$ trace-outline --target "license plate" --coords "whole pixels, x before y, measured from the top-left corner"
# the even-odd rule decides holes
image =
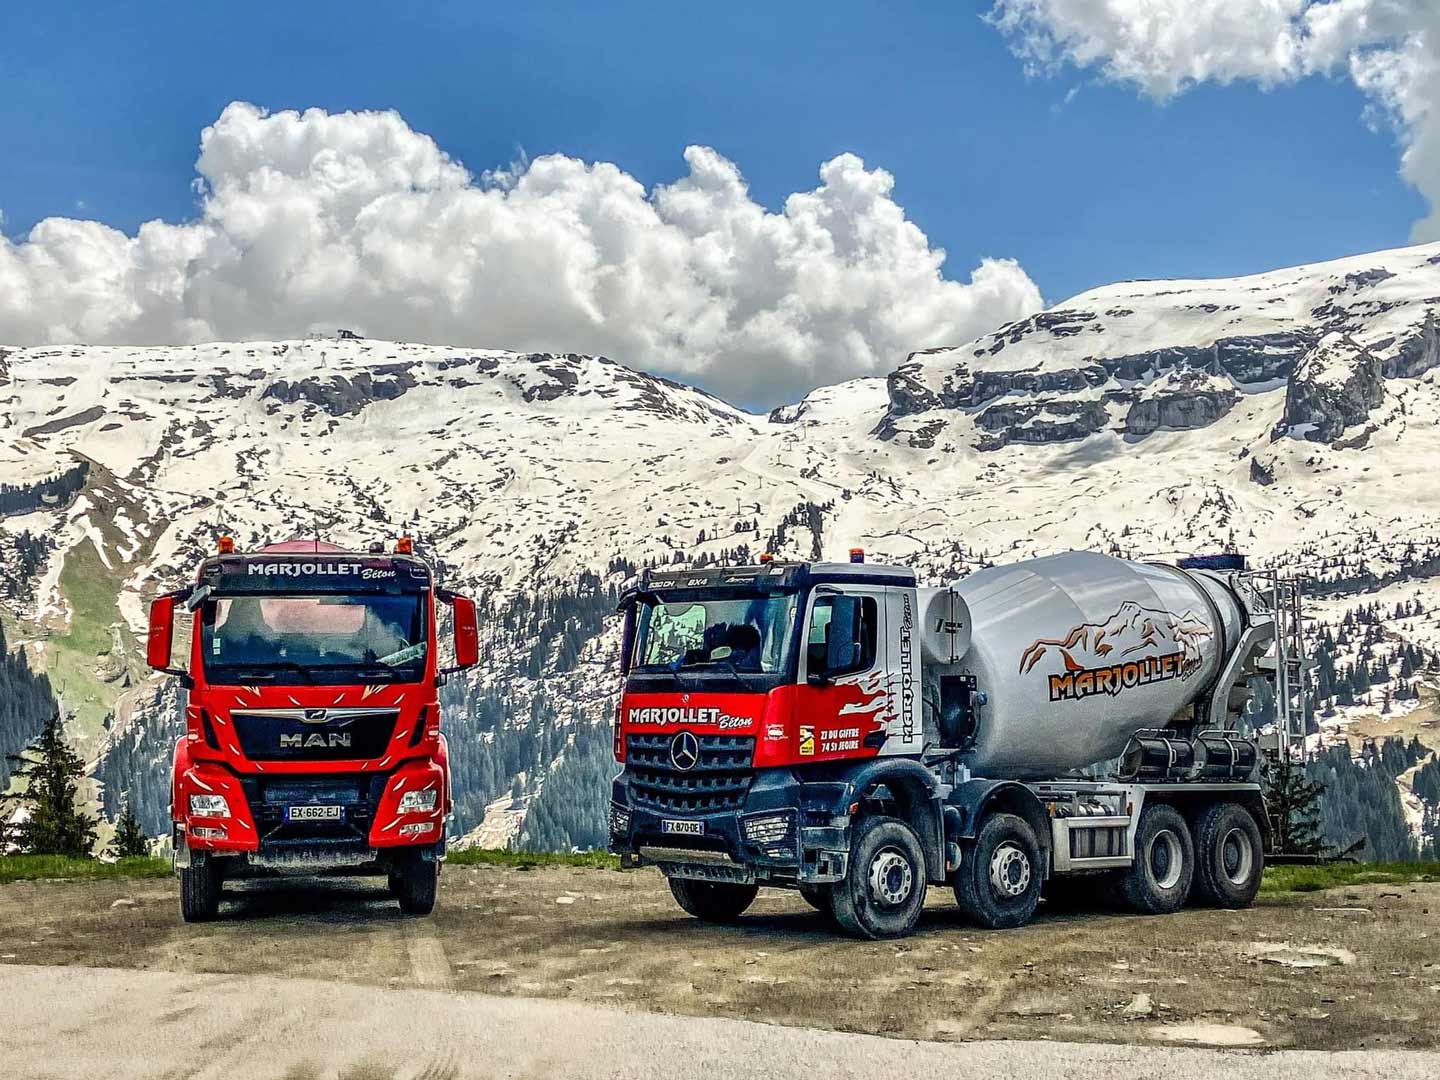
[[[662,832],[669,834],[694,835],[704,835],[704,823],[700,821],[693,821],[662,819]]]
[[[320,821],[341,820],[343,809],[341,805],[296,805],[288,807],[288,821]]]

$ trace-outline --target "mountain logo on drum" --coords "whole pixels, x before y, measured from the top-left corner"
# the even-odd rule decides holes
[[[1048,667],[1051,701],[1078,699],[1096,694],[1114,695],[1133,687],[1164,680],[1189,678],[1202,665],[1204,643],[1214,635],[1210,625],[1192,610],[1179,614],[1162,609],[1147,608],[1134,601],[1125,601],[1110,618],[1073,627],[1060,637],[1037,639],[1020,654],[1019,673],[1023,674]]]

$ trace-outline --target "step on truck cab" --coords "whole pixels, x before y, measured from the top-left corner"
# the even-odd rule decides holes
[[[623,597],[622,692],[615,729],[615,755],[622,767],[611,792],[610,845],[626,867],[654,865],[663,872],[680,907],[703,920],[736,919],[764,886],[795,889],[852,934],[871,938],[905,935],[915,927],[929,884],[948,884],[969,919],[990,929],[1019,926],[1031,917],[1042,894],[1070,881],[1111,891],[1137,912],[1171,912],[1191,899],[1229,906],[1249,904],[1258,888],[1268,834],[1256,743],[1239,730],[1252,679],[1274,677],[1265,657],[1275,636],[1274,615],[1237,556],[1153,566],[1080,551],[979,571],[950,586],[923,589],[908,568],[867,564],[857,549],[848,563],[798,562],[643,573]]]
[[[224,537],[217,555],[202,562],[193,585],[152,601],[147,648],[149,665],[182,680],[186,730],[175,746],[172,793],[174,851],[185,921],[207,920],[216,914],[225,878],[277,872],[386,874],[393,894],[406,914],[428,914],[433,907],[451,802],[447,744],[441,728],[437,689],[447,675],[477,662],[478,637],[474,602],[439,587],[432,569],[403,537],[391,553],[378,544],[363,554],[312,541],[293,541],[242,554]],[[442,667],[436,650],[440,605],[453,609],[453,663]],[[187,632],[181,663],[174,663],[176,622]]]

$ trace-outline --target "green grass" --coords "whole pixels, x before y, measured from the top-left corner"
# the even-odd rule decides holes
[[[446,856],[446,863],[453,865],[487,865],[529,870],[539,867],[560,866],[594,869],[619,870],[619,861],[617,857],[604,852],[572,853],[541,853],[483,849],[471,849],[461,851],[449,851]]]
[[[128,858],[109,863],[93,859],[79,859],[62,856],[40,855],[0,855],[0,883],[42,879],[94,879],[155,878],[169,876],[173,871],[169,860],[144,857]]]
[[[1418,882],[1440,882],[1440,863],[1333,863],[1318,865],[1288,865],[1267,867],[1260,892],[1264,894],[1305,893],[1347,886],[1370,884],[1404,884]]]
[[[49,675],[67,710],[74,713],[76,722],[70,738],[92,739],[99,736],[104,716],[113,706],[119,691],[119,682],[107,682],[97,674],[97,665],[112,649],[111,625],[120,621],[117,605],[119,581],[116,573],[104,566],[92,542],[86,539],[67,552],[59,583],[71,608],[72,620],[67,632],[50,639]],[[134,644],[125,630],[126,644],[134,657]]]

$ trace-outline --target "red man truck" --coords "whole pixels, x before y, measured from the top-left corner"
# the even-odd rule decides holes
[[[478,636],[474,601],[438,587],[434,574],[404,537],[390,553],[377,544],[363,554],[308,540],[276,544],[252,553],[237,553],[230,538],[221,538],[218,555],[202,561],[194,585],[156,598],[150,607],[148,665],[178,678],[187,692],[185,733],[175,747],[172,794],[173,837],[183,919],[196,922],[216,916],[224,878],[280,871],[383,873],[405,914],[427,914],[433,909],[451,799],[446,739],[441,732],[437,689],[448,675],[477,662]],[[454,632],[453,664],[439,666],[436,633],[440,603],[451,606]],[[188,663],[172,663],[174,623],[189,617]]]

